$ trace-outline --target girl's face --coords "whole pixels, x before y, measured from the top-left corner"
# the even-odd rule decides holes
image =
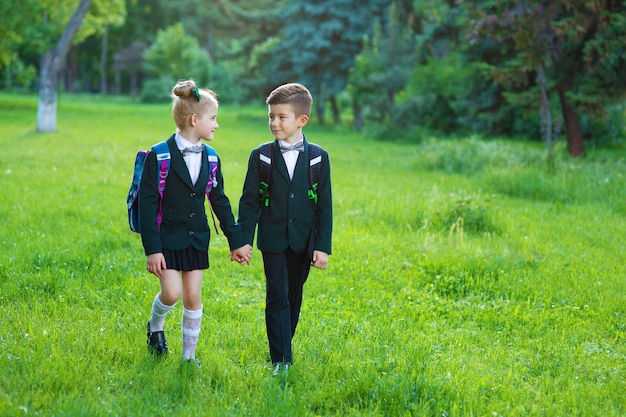
[[[197,123],[195,127],[198,137],[207,141],[212,141],[214,138],[214,134],[216,130],[219,126],[217,122],[217,117],[218,107],[217,103],[213,103],[215,104],[210,105],[207,112],[201,115],[197,115]]]

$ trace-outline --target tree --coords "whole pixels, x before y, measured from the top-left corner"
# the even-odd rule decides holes
[[[4,72],[6,88],[11,88],[15,82],[29,88],[33,81],[37,79],[37,73],[41,71],[42,57],[45,52],[53,51],[79,1],[75,0],[22,0],[18,1],[0,1],[0,69]],[[78,68],[92,67],[91,56],[81,55],[77,45],[82,45],[84,40],[102,34],[106,27],[123,25],[125,14],[125,0],[93,0],[92,4],[84,18],[82,25],[73,38],[68,55],[68,63],[63,65],[59,80],[63,80],[68,90],[80,86],[75,82]],[[95,58],[101,48],[86,45]],[[99,68],[95,64],[93,68]]]
[[[166,29],[158,31],[155,41],[143,54],[144,62],[144,70],[154,78],[149,82],[145,84],[142,93],[142,99],[149,101],[169,100],[169,95],[172,87],[178,79],[192,78],[200,85],[207,85],[212,67],[210,58],[207,52],[199,46],[197,39],[186,34],[182,24],[178,23]]]
[[[513,76],[522,82],[521,94],[539,84],[538,102],[549,130],[551,117],[547,106],[549,101],[548,94],[554,90],[558,95],[566,130],[569,154],[573,156],[581,156],[585,154],[580,115],[584,112],[601,116],[608,104],[623,99],[626,85],[623,75],[626,71],[626,49],[621,41],[626,34],[626,2],[619,0],[586,1],[582,0],[534,1],[530,0],[505,0],[497,2],[484,1],[475,6],[465,6],[476,19],[472,31],[474,41],[488,41],[500,46],[507,56],[499,62],[493,74],[505,82],[510,82]]]
[[[391,123],[390,116],[394,111],[397,95],[405,86],[415,63],[415,36],[405,19],[407,19],[406,11],[399,2],[394,2],[389,8],[388,12],[376,22],[371,35],[366,36],[362,51],[357,57],[349,76],[349,90],[352,100],[355,128],[360,131],[363,127],[365,118],[371,119],[378,123]]]
[[[122,73],[127,73],[130,78],[130,93],[132,96],[136,96],[139,88],[139,80],[144,66],[143,54],[148,49],[146,45],[139,41],[134,41],[127,47],[119,49],[113,56],[114,86],[114,91],[117,95],[121,93]]]
[[[100,76],[100,92],[105,95],[108,90],[107,75],[108,49],[109,31],[110,27],[118,27],[124,24],[126,16],[126,6],[124,0],[95,0],[92,7],[92,12],[90,18],[85,20],[81,32],[87,32],[87,34],[101,35],[99,64]]]
[[[208,54],[200,48],[197,39],[186,34],[184,27],[181,23],[177,23],[163,30],[158,30],[156,39],[144,54],[145,63],[144,66],[148,73],[154,75],[166,75],[171,77],[175,80],[190,77],[196,78],[200,84],[205,84],[209,60]]]
[[[75,36],[67,58],[67,63],[61,71],[59,88],[69,92],[86,91],[97,91],[99,85],[101,94],[106,94],[108,89],[108,82],[107,78],[110,59],[109,52],[109,33],[111,28],[118,27],[124,24],[126,16],[126,9],[125,0],[94,0],[86,16],[80,29]]]
[[[37,118],[37,130],[40,132],[52,132],[56,131],[57,112],[57,87],[59,71],[63,68],[65,62],[65,58],[72,44],[72,40],[82,24],[84,18],[93,0],[82,0],[69,21],[54,50],[49,50],[43,54],[40,72],[40,77],[39,100]]]
[[[278,13],[285,0],[222,0],[218,2],[208,2],[200,0],[179,0],[174,2],[163,0],[134,0],[129,2],[127,22],[123,27],[111,28],[109,35],[109,43],[112,52],[110,58],[114,60],[115,91],[127,91],[126,74],[130,75],[131,94],[135,91],[132,86],[141,87],[141,83],[149,82],[154,85],[154,77],[160,75],[136,70],[140,56],[131,56],[126,52],[140,45],[152,45],[155,41],[157,34],[175,24],[181,24],[187,36],[195,38],[197,45],[207,53],[212,64],[209,78],[205,86],[219,90],[221,101],[242,101],[250,97],[258,102],[263,82],[268,82],[267,77],[261,77],[252,71],[249,63],[252,52],[256,45],[278,32],[284,21]]]
[[[18,54],[19,46],[24,43],[25,39],[24,27],[26,28],[39,9],[38,3],[34,0],[23,0],[17,5],[7,1],[0,2],[0,32],[3,36],[0,36],[0,69],[5,69],[5,76],[8,82],[6,84],[8,88],[11,76],[11,72],[8,69],[13,65],[28,67],[31,66],[22,62]]]
[[[112,93],[117,94],[128,94],[135,96],[139,93],[144,78],[143,63],[143,53],[154,41],[159,31],[167,27],[171,19],[171,12],[168,8],[169,2],[161,0],[134,0],[126,1],[127,5],[124,24],[119,26],[110,25],[107,38],[107,61],[111,63],[109,73],[101,75],[111,77],[113,82]],[[93,60],[97,57],[85,58]]]
[[[339,122],[339,112],[335,96],[344,90],[348,82],[349,73],[362,47],[364,36],[371,32],[375,19],[383,13],[388,0],[320,0],[313,2],[305,0],[298,0],[289,3],[282,9],[281,14],[286,23],[281,32],[271,57],[279,63],[277,71],[268,75],[277,84],[289,81],[299,81],[308,86],[315,98],[317,116],[320,123],[324,124],[324,106],[327,100],[330,101],[335,123]]]

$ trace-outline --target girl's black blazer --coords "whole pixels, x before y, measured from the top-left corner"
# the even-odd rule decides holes
[[[172,134],[167,141],[171,156],[171,161],[162,202],[162,221],[159,232],[157,225],[157,214],[159,201],[158,184],[159,169],[154,151],[147,155],[139,189],[139,214],[143,246],[146,255],[162,252],[163,248],[174,250],[182,250],[191,245],[198,250],[207,252],[211,233],[205,208],[205,189],[209,176],[209,168],[206,151],[203,151],[202,165],[198,180],[193,185],[185,162]],[[221,228],[228,240],[231,251],[246,244],[239,226],[233,216],[230,202],[224,191],[224,180],[221,169],[221,161],[218,157],[217,184],[210,193],[210,201]]]

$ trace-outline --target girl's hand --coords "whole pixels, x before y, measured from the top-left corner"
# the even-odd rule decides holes
[[[249,265],[252,254],[252,245],[247,244],[239,248],[230,252],[231,262],[236,261],[242,265]]]
[[[147,265],[146,267],[149,272],[153,274],[159,278],[161,278],[163,273],[167,268],[166,264],[165,259],[162,253],[156,253],[148,256],[147,259]]]

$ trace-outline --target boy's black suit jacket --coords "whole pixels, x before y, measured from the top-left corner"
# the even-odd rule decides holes
[[[162,222],[159,233],[156,220],[159,202],[158,185],[159,168],[153,150],[147,155],[139,189],[139,213],[142,241],[146,255],[162,252],[163,248],[174,250],[181,250],[191,245],[196,249],[202,251],[208,251],[210,236],[210,229],[205,208],[205,190],[209,176],[209,166],[205,149],[203,150],[202,165],[198,180],[193,185],[185,162],[172,134],[167,141],[171,157],[170,168],[165,187],[162,206]],[[218,157],[218,168],[216,176],[217,184],[210,193],[211,205],[220,223],[220,226],[227,238],[231,249],[239,248],[245,244],[241,230],[234,218],[229,200],[224,192],[224,181],[221,169],[221,162]]]
[[[286,165],[282,156],[278,141],[273,141],[272,172],[269,186],[270,194],[269,206],[262,205],[259,199],[260,182],[259,165],[259,146],[251,152],[248,164],[248,168],[239,205],[239,220],[246,243],[253,244],[255,231],[258,222],[257,246],[262,252],[279,253],[289,248],[298,254],[307,252],[308,241],[315,219],[315,203],[308,198],[309,182],[309,166],[308,151],[309,145],[305,137],[304,142],[304,151],[299,154],[292,181],[290,180]],[[331,254],[332,217],[332,199],[329,156],[326,151],[322,149],[318,196],[318,215],[314,249]]]

